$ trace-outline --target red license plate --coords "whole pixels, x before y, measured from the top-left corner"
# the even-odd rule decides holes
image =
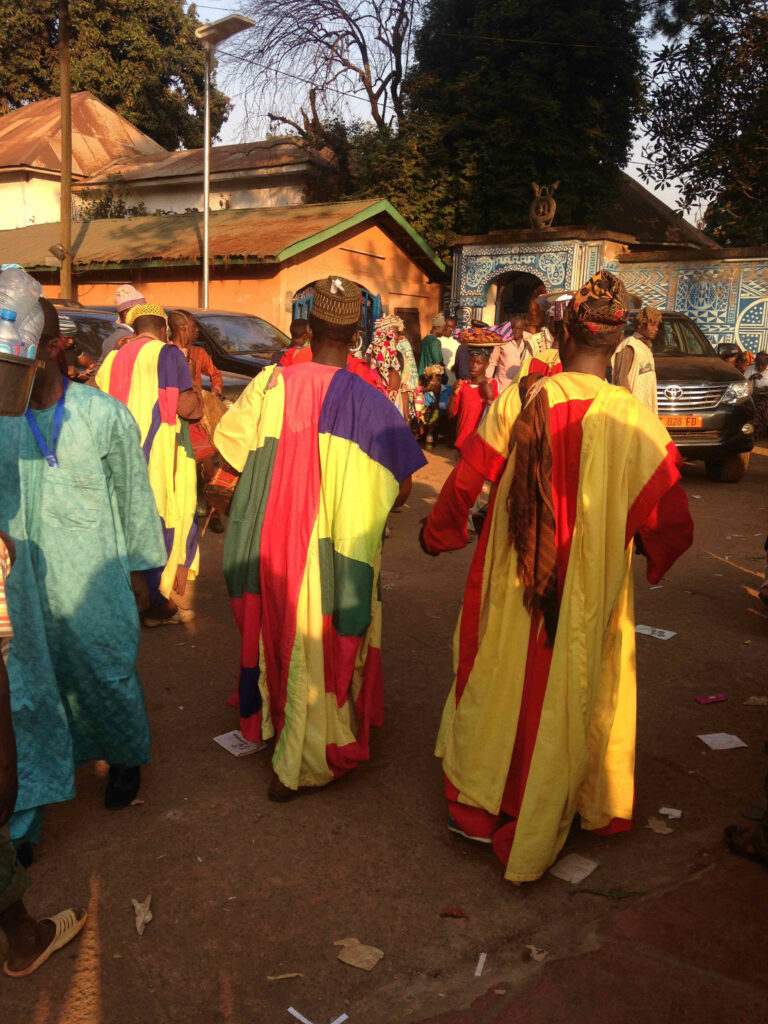
[[[661,415],[660,419],[663,425],[669,429],[701,429],[703,426],[703,417],[698,415]]]

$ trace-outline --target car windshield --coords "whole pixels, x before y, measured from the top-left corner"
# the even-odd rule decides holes
[[[115,330],[117,322],[114,315],[106,314],[102,317],[90,317],[78,316],[77,310],[62,310],[62,314],[71,318],[75,323],[77,330],[75,341],[84,350],[94,356],[100,358],[103,340]]]
[[[274,326],[259,317],[248,315],[229,315],[203,314],[196,317],[203,329],[217,347],[229,354],[263,355],[268,358],[290,345],[290,339]]]
[[[683,319],[663,317],[661,325],[652,345],[654,355],[667,357],[672,356],[714,356],[715,353],[708,341],[694,325]]]

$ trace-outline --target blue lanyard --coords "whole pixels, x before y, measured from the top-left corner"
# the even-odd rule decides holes
[[[67,389],[70,381],[64,377],[64,390],[56,405],[53,418],[52,451],[49,447],[37,423],[33,413],[30,409],[26,409],[25,416],[38,447],[48,465],[55,469],[60,467],[56,455],[56,450],[63,423],[64,409]]]

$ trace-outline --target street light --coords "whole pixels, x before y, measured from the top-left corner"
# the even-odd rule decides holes
[[[209,211],[211,134],[210,129],[210,83],[213,51],[217,44],[255,25],[255,21],[239,15],[232,15],[198,27],[195,31],[196,37],[202,41],[205,49],[205,91],[204,114],[204,189],[203,276],[203,308],[207,309],[209,304]]]

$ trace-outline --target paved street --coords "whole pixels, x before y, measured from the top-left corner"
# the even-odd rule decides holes
[[[82,902],[91,916],[83,937],[28,980],[0,980],[2,1024],[291,1024],[289,1005],[314,1024],[328,1024],[346,1012],[352,1024],[575,1022],[609,1019],[652,1024],[758,1020],[765,1010],[768,987],[764,959],[768,872],[722,851],[722,827],[739,820],[739,809],[760,804],[767,763],[768,708],[742,706],[748,696],[767,694],[768,617],[755,596],[765,567],[762,546],[768,522],[768,449],[754,455],[748,475],[739,485],[712,484],[698,464],[685,470],[696,533],[694,545],[658,589],[650,590],[637,563],[637,622],[678,632],[670,641],[638,636],[639,714],[635,831],[608,839],[577,833],[565,848],[601,862],[581,889],[643,893],[619,900],[580,892],[553,877],[519,888],[503,881],[503,868],[490,851],[448,834],[439,763],[431,751],[451,675],[450,641],[473,548],[434,560],[419,552],[416,533],[453,461],[442,447],[417,477],[408,508],[394,515],[383,560],[385,725],[373,735],[371,762],[324,791],[282,806],[265,799],[270,770],[266,752],[236,760],[212,742],[212,736],[236,727],[236,716],[224,703],[236,679],[238,640],[220,573],[222,537],[205,538],[195,632],[176,627],[144,632],[141,665],[155,744],[137,805],[115,814],[103,810],[103,770],[89,765],[80,772],[78,800],[48,810],[28,904],[39,914]],[[384,958],[369,974],[337,961],[334,941],[351,936],[384,950]],[[684,810],[671,835],[659,835],[642,825],[664,805]],[[722,731],[736,734],[749,745],[744,749],[711,752],[696,735]],[[131,900],[152,895],[153,919],[142,938],[136,934]],[[700,706],[694,696],[726,692],[726,702]],[[549,952],[543,964],[528,959],[527,943]],[[482,978],[474,975],[480,952],[488,955]],[[462,920],[440,917],[449,907],[463,911]],[[267,977],[295,972],[299,978],[270,981]]]

